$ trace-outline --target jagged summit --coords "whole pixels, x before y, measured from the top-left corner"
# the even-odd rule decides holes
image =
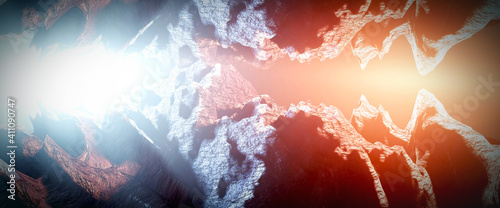
[[[446,206],[498,206],[500,149],[492,145],[480,134],[450,117],[436,98],[428,91],[420,90],[413,115],[406,129],[400,129],[392,123],[388,113],[380,106],[377,110],[363,95],[349,122],[334,106],[314,106],[306,102],[301,102],[285,110],[267,96],[260,96],[234,106],[232,112],[222,116],[208,127],[197,125],[197,119],[205,119],[194,112],[191,128],[171,129],[170,135],[187,135],[193,132],[205,132],[202,137],[197,136],[184,138],[184,142],[193,142],[198,148],[189,150],[188,160],[182,160],[182,150],[177,157],[192,170],[201,193],[183,187],[181,181],[165,185],[165,189],[175,185],[191,197],[205,198],[204,206],[210,207],[247,206],[247,207],[301,205],[337,205],[373,207],[411,206],[423,207]],[[77,158],[73,158],[47,135],[42,146],[23,145],[23,152],[35,152],[22,156],[26,158],[39,157],[41,153],[48,156],[47,160],[53,160],[72,181],[95,199],[107,201],[121,197],[126,186],[136,186],[132,181],[144,176],[143,165],[137,163],[135,158],[117,165],[105,157],[108,150],[96,147],[87,129],[96,127],[84,122],[79,125],[85,135],[86,147],[84,153]],[[18,171],[26,178],[19,187],[24,187],[42,198],[19,198],[29,204],[40,205],[50,203],[46,192],[49,182],[40,182]],[[159,148],[167,151],[178,151],[166,140],[166,145]],[[23,144],[29,144],[38,137],[29,136],[22,138]],[[166,167],[174,168],[171,161],[165,160]],[[145,129],[138,129],[147,135],[152,133]],[[168,128],[159,124],[158,129]],[[195,108],[204,108],[202,103]]]
[[[85,118],[40,116],[33,118],[34,133],[17,132],[18,152],[16,156],[17,201],[0,202],[9,206],[68,207],[337,207],[500,207],[500,147],[490,143],[479,133],[450,117],[440,102],[428,91],[422,90],[418,93],[412,116],[404,130],[394,124],[383,106],[373,107],[364,95],[348,120],[337,107],[322,105],[316,106],[304,101],[288,106],[280,106],[269,96],[259,94],[252,84],[241,75],[235,62],[246,62],[263,66],[283,57],[305,62],[315,59],[335,58],[350,44],[363,67],[373,58],[385,55],[396,37],[403,35],[410,41],[421,75],[430,72],[441,60],[450,47],[478,32],[492,19],[498,19],[498,1],[471,1],[461,4],[439,1],[256,1],[164,1],[128,1],[124,2],[60,0],[42,17],[33,10],[27,10],[23,20],[29,34],[39,27],[51,28],[70,8],[80,8],[86,18],[85,27],[74,44],[78,47],[94,41],[109,45],[116,45],[118,51],[136,52],[159,62],[151,72],[162,72],[144,81],[141,92],[150,96],[139,97],[141,105],[131,107],[121,103],[124,110],[113,109],[99,125]],[[109,38],[107,32],[98,26],[99,18],[107,18],[105,8],[127,8],[131,3],[144,17],[133,26],[143,30],[130,32],[123,30],[121,38]],[[1,154],[0,174],[2,181],[10,180],[7,169],[8,154]],[[28,36],[24,33],[2,36],[12,39]],[[8,139],[1,138],[0,149],[6,150]],[[2,128],[0,136],[5,137],[7,129]],[[1,192],[0,200],[6,200],[5,192]],[[8,183],[0,183],[2,189]]]

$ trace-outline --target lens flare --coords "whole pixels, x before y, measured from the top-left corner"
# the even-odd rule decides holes
[[[54,109],[69,115],[79,115],[84,114],[92,117],[98,121],[102,120],[106,111],[110,110],[111,103],[116,102],[130,94],[132,89],[138,86],[146,70],[138,54],[126,54],[120,51],[107,50],[100,41],[88,46],[66,49],[54,48],[47,52],[42,52],[32,48],[22,51],[10,63],[4,63],[9,71],[10,80],[1,81],[12,82],[12,86],[20,86],[13,89],[16,96],[20,99],[25,100],[25,104],[20,104],[25,114],[32,116],[39,112],[41,107],[50,111]]]

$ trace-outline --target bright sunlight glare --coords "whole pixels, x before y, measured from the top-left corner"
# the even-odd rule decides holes
[[[141,68],[141,60],[137,54],[131,54],[127,55],[119,51],[107,50],[102,43],[98,42],[88,46],[68,49],[52,50],[43,54],[38,50],[31,48],[16,55],[10,60],[11,64],[6,64],[5,68],[9,70],[9,79],[0,78],[13,86],[19,86],[10,94],[15,94],[19,100],[23,100],[19,107],[28,112],[22,112],[32,117],[40,111],[39,107],[50,110],[56,110],[71,115],[78,115],[85,114],[92,117],[98,121],[102,119],[113,103],[131,93],[132,88],[138,85],[146,70]]]

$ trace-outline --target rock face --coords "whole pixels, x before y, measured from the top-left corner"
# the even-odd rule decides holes
[[[244,51],[253,51],[251,61],[257,60],[271,62],[285,56],[305,62],[315,59],[331,59],[337,57],[344,50],[352,50],[353,54],[359,58],[361,67],[365,68],[369,61],[377,56],[381,59],[389,50],[394,40],[403,35],[411,45],[419,72],[424,75],[432,71],[442,60],[450,48],[481,30],[491,21],[500,19],[500,7],[498,1],[416,1],[412,0],[358,1],[340,1],[328,2],[317,0],[302,2],[291,2],[279,0],[268,1],[248,0],[236,2],[220,0],[208,1],[201,0],[187,1],[127,1],[111,4],[109,0],[105,1],[83,0],[60,0],[56,1],[40,1],[38,7],[28,3],[22,13],[24,27],[32,31],[41,26],[47,30],[72,8],[80,9],[86,21],[74,44],[89,44],[100,34],[109,39],[107,32],[115,30],[122,30],[122,35],[129,34],[122,42],[112,42],[119,48],[127,47],[136,42],[135,33],[127,33],[132,28],[140,28],[146,26],[151,21],[163,17],[175,24],[183,21],[180,16],[184,8],[188,7],[189,12],[194,15],[192,20],[197,25],[194,29],[195,34],[216,41],[216,45],[244,49],[237,52],[235,56],[243,55]],[[99,26],[99,21],[108,22],[107,16],[116,16],[116,8],[130,11],[131,16],[115,17],[115,21],[131,21],[123,23],[130,28],[117,28],[110,29]],[[12,35],[6,35],[1,39],[19,39]],[[148,43],[155,37],[150,35]],[[123,4],[128,6],[114,6]]]
[[[182,187],[186,186],[182,179],[177,179],[158,188],[168,204],[178,199],[175,194],[187,194],[182,201],[194,206],[219,207],[235,207],[332,206],[361,207],[448,207],[465,206],[499,207],[499,188],[500,149],[490,143],[481,135],[470,128],[452,119],[433,95],[423,89],[418,96],[413,115],[405,131],[396,127],[382,108],[378,110],[363,97],[349,122],[335,106],[316,106],[303,102],[292,106],[286,111],[267,96],[258,96],[234,109],[234,114],[220,118],[214,124],[212,136],[202,140],[195,157],[188,155],[188,159],[183,161],[192,169],[199,191],[187,187],[174,191],[175,185]],[[121,205],[112,199],[124,194],[134,198],[136,193],[121,192],[134,177],[141,177],[138,163],[127,161],[115,166],[97,152],[86,135],[87,148],[79,158],[72,158],[47,136],[43,149],[39,149],[55,160],[76,184],[97,200],[96,206],[111,201],[115,205]],[[18,191],[31,197],[18,196],[21,201],[37,206],[48,206],[46,183],[19,172]],[[35,143],[37,137],[25,137],[22,143]],[[171,160],[156,165],[177,168]],[[138,198],[145,206],[155,200]],[[34,152],[33,145],[24,145],[23,150]],[[88,127],[81,125],[82,131],[87,132]],[[176,176],[175,170],[169,170],[175,173],[163,173]],[[131,186],[137,188],[140,184]]]
[[[489,143],[482,135],[450,117],[442,105],[430,92],[422,89],[418,95],[412,117],[404,130],[396,126],[382,106],[376,108],[363,96],[349,121],[336,107],[301,102],[288,107],[280,106],[269,96],[259,94],[238,70],[238,64],[253,64],[263,67],[283,57],[304,61],[337,57],[350,43],[362,66],[376,56],[383,57],[396,37],[404,35],[412,46],[421,75],[430,72],[442,59],[449,48],[480,30],[491,20],[500,18],[498,2],[492,1],[457,4],[451,2],[415,1],[302,1],[194,1],[149,2],[151,7],[135,1],[125,1],[124,5],[133,5],[139,12],[150,11],[154,16],[146,16],[141,30],[119,45],[119,50],[137,52],[159,63],[146,83],[141,86],[140,105],[108,112],[103,122],[73,115],[52,115],[43,112],[32,120],[34,132],[19,132],[17,139],[20,145],[17,163],[16,201],[7,201],[3,191],[0,195],[2,204],[15,206],[52,207],[176,207],[180,206],[203,207],[500,207],[500,147]],[[48,29],[70,8],[79,7],[88,19],[83,32],[75,45],[84,45],[94,41],[105,41],[105,33],[95,26],[110,1],[80,1],[60,0],[41,19],[35,11],[27,9],[22,23],[33,30],[42,24]],[[7,155],[1,155],[1,180],[8,180]],[[5,148],[7,140],[3,128],[0,148]],[[5,182],[0,187],[5,190]]]

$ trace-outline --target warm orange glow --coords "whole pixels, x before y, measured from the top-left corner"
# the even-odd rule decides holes
[[[423,88],[429,90],[440,100],[451,115],[486,136],[500,140],[500,133],[495,125],[500,122],[500,109],[497,105],[500,100],[500,87],[485,100],[480,100],[477,108],[471,112],[467,111],[468,117],[460,117],[459,113],[453,110],[455,104],[463,105],[465,99],[469,96],[474,96],[476,86],[480,84],[477,78],[482,75],[486,80],[491,73],[494,81],[500,81],[500,60],[497,56],[500,52],[500,43],[496,35],[500,30],[500,25],[494,25],[486,28],[471,38],[466,40],[450,49],[444,59],[433,72],[423,76],[418,73],[409,43],[402,37],[398,38],[394,43],[389,53],[384,56],[382,60],[374,59],[370,61],[365,70],[361,70],[357,60],[349,50],[345,50],[342,55],[332,60],[321,61],[317,60],[304,64],[286,59],[281,59],[268,70],[257,69],[250,66],[242,67],[241,73],[253,83],[259,94],[268,94],[281,105],[288,106],[292,103],[296,104],[300,101],[309,100],[315,105],[322,103],[338,107],[348,119],[351,115],[351,111],[357,106],[361,94],[365,95],[370,103],[376,106],[380,104],[389,112],[394,123],[400,127],[405,128],[410,118],[418,91]]]

